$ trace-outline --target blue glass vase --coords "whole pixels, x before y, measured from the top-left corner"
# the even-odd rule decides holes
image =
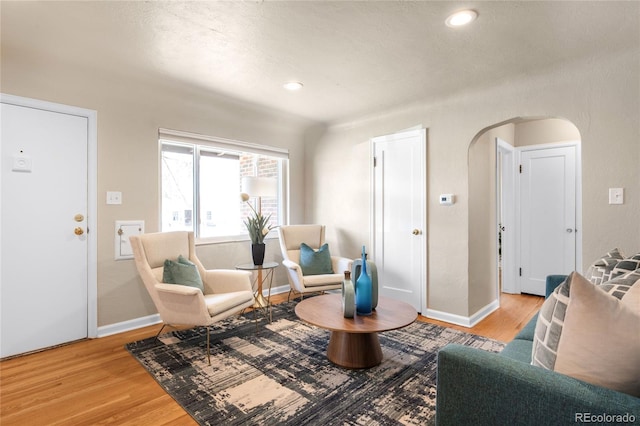
[[[363,245],[362,254],[362,271],[357,279],[355,288],[356,298],[356,313],[359,315],[371,315],[372,311],[372,282],[367,270],[367,265],[365,253],[365,248]]]

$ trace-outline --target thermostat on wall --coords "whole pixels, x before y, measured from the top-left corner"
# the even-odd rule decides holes
[[[450,205],[454,204],[454,195],[452,194],[441,194],[439,198],[439,201],[441,205]]]

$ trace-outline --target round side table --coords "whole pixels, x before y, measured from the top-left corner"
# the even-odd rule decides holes
[[[255,288],[254,294],[255,302],[252,307],[262,309],[269,313],[269,322],[272,319],[270,298],[274,272],[275,268],[280,264],[277,262],[266,262],[262,265],[255,265],[252,263],[239,264],[234,267],[238,270],[253,271],[257,272],[256,277],[252,284],[252,288]],[[268,294],[266,299],[263,294],[263,287],[266,282],[268,286]],[[266,270],[266,274],[262,273]]]

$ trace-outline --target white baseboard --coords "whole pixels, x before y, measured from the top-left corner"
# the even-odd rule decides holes
[[[485,318],[500,307],[499,300],[497,299],[482,308],[470,317],[470,328],[476,325]]]
[[[147,316],[99,327],[98,326],[97,333],[98,338],[129,331],[148,326],[161,323],[161,320],[159,314],[154,314]],[[272,287],[271,292],[272,295],[288,292],[290,288],[288,284],[276,287]],[[268,297],[268,289],[263,291],[263,295]]]
[[[289,292],[290,288],[289,284],[285,284],[287,285],[283,285],[276,287],[272,287],[271,290],[271,295],[280,294]],[[268,296],[268,289],[263,289],[263,294],[265,297]]]
[[[151,325],[157,324],[162,322],[158,313],[147,316],[112,324],[98,327],[98,331],[97,336],[98,338],[133,330]]]
[[[476,325],[490,314],[499,308],[499,300],[494,300],[494,301],[482,308],[470,317],[467,317],[431,309],[427,309],[426,316],[428,318],[434,319],[470,328]]]

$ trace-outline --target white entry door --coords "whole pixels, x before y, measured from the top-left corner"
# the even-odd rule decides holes
[[[568,146],[558,148],[536,149],[521,152],[520,194],[520,292],[544,296],[546,276],[552,274],[568,274],[575,269],[576,261],[576,189],[576,146]]]
[[[373,260],[376,264],[378,273],[380,295],[406,302],[414,307],[419,312],[426,312],[426,244],[427,240],[426,229],[426,129],[420,129],[376,138],[372,139],[374,156],[373,180],[374,184],[373,241]]]
[[[5,357],[40,349],[88,337],[88,250],[87,225],[88,203],[88,117],[79,116],[8,103],[3,99],[1,106],[1,232],[1,339],[0,356]]]

